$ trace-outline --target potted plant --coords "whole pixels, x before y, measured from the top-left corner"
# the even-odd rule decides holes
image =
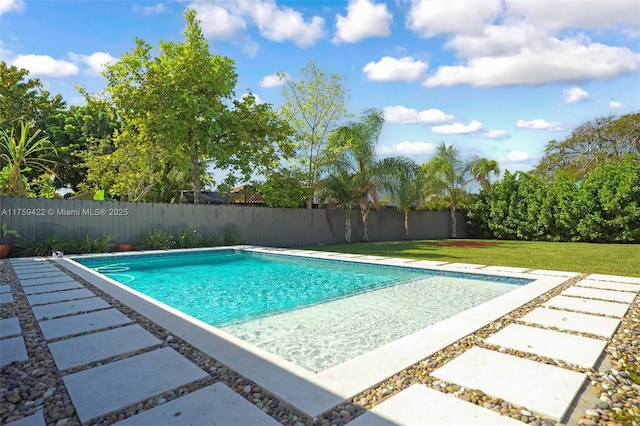
[[[8,257],[10,249],[10,244],[4,242],[7,236],[13,236],[19,238],[20,236],[17,230],[8,229],[7,224],[3,223],[1,228],[0,251],[0,258],[4,258]]]

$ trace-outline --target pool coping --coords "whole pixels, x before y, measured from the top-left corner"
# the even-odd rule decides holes
[[[108,278],[97,275],[90,269],[73,261],[76,256],[54,260],[62,266],[213,358],[264,388],[281,400],[314,418],[367,389],[371,388],[400,371],[422,360],[560,285],[579,274],[553,271],[505,272],[466,267],[438,262],[326,252],[252,246],[232,246],[218,249],[225,250],[230,248],[258,252],[398,266],[452,272],[467,272],[475,274],[530,279],[534,281],[510,292],[338,365],[317,373],[312,372],[241,340],[217,328],[196,319]],[[138,254],[167,253],[163,252],[134,252]]]

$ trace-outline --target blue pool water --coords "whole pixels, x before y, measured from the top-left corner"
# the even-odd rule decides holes
[[[159,301],[207,323],[217,326],[222,326],[250,320],[314,305],[370,291],[434,276],[450,276],[457,279],[479,280],[512,284],[527,284],[527,280],[386,266],[257,253],[238,250],[214,250],[147,255],[91,257],[74,260]]]

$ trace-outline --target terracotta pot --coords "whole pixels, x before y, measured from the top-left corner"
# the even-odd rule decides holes
[[[120,244],[116,246],[116,250],[119,252],[123,252],[130,251],[133,249],[133,245],[131,244]]]
[[[9,255],[10,249],[10,245],[6,244],[1,244],[0,247],[0,258],[7,258]]]

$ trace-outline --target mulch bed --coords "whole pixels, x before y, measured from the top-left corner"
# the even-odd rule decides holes
[[[477,241],[479,242],[469,241],[449,241],[445,242],[441,242],[436,244],[437,246],[458,247],[472,248],[487,247],[495,246],[499,243],[495,242],[483,242]]]

